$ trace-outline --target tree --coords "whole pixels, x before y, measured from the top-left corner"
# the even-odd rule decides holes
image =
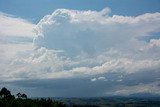
[[[16,94],[17,98],[21,98],[21,93],[18,93]]]
[[[9,90],[6,89],[8,88],[3,87],[0,92],[0,97],[3,98],[9,97],[12,96]]]
[[[22,99],[27,99],[27,95],[23,93],[24,94],[18,93],[16,94],[17,98]]]
[[[23,99],[27,99],[27,95],[26,94],[22,94],[21,97]]]

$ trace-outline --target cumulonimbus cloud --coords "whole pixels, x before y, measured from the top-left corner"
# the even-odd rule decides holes
[[[63,73],[69,76],[80,75],[91,75],[102,74],[108,72],[119,72],[123,71],[128,73],[132,73],[141,70],[149,69],[158,68],[159,63],[159,59],[151,57],[149,52],[143,50],[148,47],[153,48],[152,44],[156,42],[156,47],[159,47],[158,40],[151,39],[151,42],[147,42],[144,40],[139,40],[139,37],[150,36],[149,33],[156,31],[160,26],[159,21],[160,13],[149,13],[135,17],[127,16],[123,16],[113,15],[112,17],[107,14],[110,10],[107,8],[100,11],[82,11],[74,10],[60,9],[56,10],[50,15],[45,16],[36,26],[34,30],[38,35],[34,38],[34,46],[38,48],[31,51],[26,57],[20,56],[15,60],[14,60],[12,64],[17,64],[22,63],[29,64],[24,67],[22,66],[25,71],[32,75],[31,77],[36,75],[40,73],[44,74],[44,77],[52,78],[63,77]],[[156,58],[160,56],[155,55]]]
[[[128,51],[129,49],[136,50],[140,46],[145,45],[144,41],[138,41],[137,38],[140,37],[147,36],[149,32],[153,32],[160,27],[158,22],[159,22],[160,13],[146,14],[135,17],[114,15],[111,17],[106,14],[104,14],[103,10],[99,12],[95,11],[80,11],[72,10],[60,9],[55,11],[50,15],[45,16],[42,20],[38,23],[35,31],[37,32],[37,36],[34,40],[34,44],[38,47],[45,47],[49,49],[60,50],[64,50],[67,55],[72,56],[76,56],[80,54],[86,54],[93,55],[99,53],[104,52],[110,49],[111,48],[117,48],[120,50],[126,50]],[[130,44],[129,46],[127,45]]]

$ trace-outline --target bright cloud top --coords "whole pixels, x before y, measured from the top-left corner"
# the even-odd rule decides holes
[[[95,55],[95,54],[105,52],[112,48],[115,48],[119,50],[123,50],[128,51],[128,50],[137,51],[140,46],[146,45],[146,41],[139,41],[138,38],[148,36],[150,32],[154,32],[158,29],[160,28],[159,22],[160,20],[160,13],[156,13],[150,14],[148,13],[140,16],[134,17],[121,16],[115,15],[111,17],[106,14],[109,12],[109,9],[107,8],[99,12],[95,11],[81,11],[61,9],[55,11],[52,15],[48,15],[43,18],[37,25],[36,31],[38,35],[34,40],[35,45],[38,47],[45,47],[49,49],[59,50],[63,50],[67,55],[71,56],[75,56],[84,54]]]
[[[47,79],[66,79],[87,78],[89,82],[93,83],[102,82],[113,82],[116,84],[121,84],[120,86],[126,85],[128,80],[132,79],[131,80],[135,82],[139,79],[139,83],[143,82],[149,84],[153,84],[147,82],[156,82],[160,79],[155,75],[160,73],[160,36],[158,35],[160,31],[160,13],[148,13],[138,16],[134,17],[128,16],[121,16],[117,15],[109,16],[110,8],[106,8],[101,11],[84,11],[61,9],[56,10],[50,15],[44,16],[36,26],[33,25],[27,22],[27,25],[25,27],[27,35],[23,35],[27,38],[29,34],[32,35],[33,27],[36,34],[33,41],[34,45],[34,49],[30,47],[30,50],[22,51],[12,60],[10,64],[6,65],[5,64],[0,68],[6,72],[1,72],[0,78],[4,80],[18,80]],[[153,73],[147,81],[147,76],[140,79],[138,75],[140,72],[142,76],[144,75],[148,75],[149,73]],[[123,89],[121,90],[114,90],[116,94],[123,93]],[[14,34],[18,36],[22,33],[12,32],[14,36]],[[137,89],[140,85],[132,87]],[[126,86],[124,90],[127,90],[129,86]],[[132,78],[132,74],[136,76]],[[159,86],[155,85],[156,89]],[[9,32],[4,34],[11,34]],[[148,87],[147,84],[143,86]],[[13,20],[10,22],[15,22]]]

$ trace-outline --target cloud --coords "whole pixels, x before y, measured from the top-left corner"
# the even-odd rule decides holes
[[[93,82],[99,80],[107,81],[107,79],[106,78],[101,76],[101,77],[96,78],[92,78],[91,81]]]
[[[116,91],[115,92],[114,94],[117,95],[124,95],[124,96],[128,95],[137,94],[144,93],[149,94],[150,93],[151,94],[160,95],[160,89],[159,91],[160,85],[159,87],[159,82],[152,82],[154,83],[146,84],[140,84],[133,86],[122,86],[121,88],[119,87],[120,88]]]
[[[100,77],[97,79],[101,80],[105,80],[107,78],[103,77]]]
[[[10,60],[15,57],[18,52],[23,51],[29,50],[33,49],[33,45],[32,44],[33,40],[35,33],[34,35],[33,29],[35,26],[35,24],[33,24],[30,22],[24,19],[16,17],[16,16],[11,15],[0,12],[0,63],[4,63],[9,60]]]
[[[144,80],[140,78],[145,78],[146,75],[138,75],[141,77],[137,78],[135,76],[129,75],[124,75],[124,77],[130,78],[120,82],[112,80],[113,79],[115,79],[116,75],[119,76],[118,74],[112,74],[114,73],[105,76],[109,77],[108,78],[108,81],[106,81],[98,80],[93,82],[88,78],[71,78],[51,79],[38,79],[22,80],[14,81],[4,82],[1,84],[6,84],[8,88],[14,89],[17,91],[15,92],[13,91],[15,94],[20,91],[27,91],[25,92],[29,97],[31,96],[42,97],[60,97],[58,96],[65,97],[86,97],[90,96],[91,97],[104,96],[108,96],[119,95],[126,96],[134,94],[142,94],[142,93],[154,95],[153,94],[159,95],[160,94],[158,90],[159,88],[159,83],[158,79],[157,81],[144,82]],[[150,77],[154,77],[148,75],[146,78],[147,81],[148,76]],[[153,72],[152,74],[158,75]],[[137,83],[133,82],[137,80]]]
[[[97,80],[98,79],[94,78],[90,80],[93,82]]]
[[[156,30],[160,25],[156,23],[159,21],[159,13],[155,13],[151,14],[149,13],[135,17],[114,15],[111,17],[107,15],[109,9],[107,8],[99,12],[95,11],[79,11],[75,10],[59,9],[54,12],[50,15],[45,16],[36,26],[35,33],[36,31],[37,35],[34,39],[34,44],[38,49],[30,51],[25,57],[21,56],[17,56],[12,62],[12,66],[20,64],[21,66],[15,69],[15,70],[22,67],[23,69],[21,72],[28,72],[28,75],[25,76],[29,78],[37,77],[37,74],[44,74],[44,76],[40,76],[40,78],[63,78],[64,73],[68,77],[90,76],[100,74],[104,74],[110,72],[121,72],[132,73],[147,69],[158,68],[159,63],[159,59],[155,60],[151,58],[148,54],[147,57],[142,54],[148,53],[143,51],[138,52],[142,48],[146,46],[150,46],[152,42],[147,44],[145,41],[141,41],[137,39],[140,36],[144,36],[148,34],[148,32]],[[22,64],[29,65],[24,67],[23,67]],[[154,26],[151,25],[154,24]]]
[[[137,41],[136,39],[139,37],[148,35],[148,33],[152,31],[152,32],[160,27],[158,22],[159,22],[160,13],[155,13],[151,14],[149,13],[135,17],[114,15],[111,17],[100,13],[104,11],[103,10],[99,12],[95,11],[78,11],[74,10],[58,9],[50,15],[45,16],[38,24],[35,30],[38,34],[36,38],[34,38],[34,42],[35,46],[40,47],[45,47],[49,49],[60,50],[58,49],[65,51],[65,54],[69,55],[69,57],[74,56],[85,54],[93,55],[104,52],[110,49],[111,48],[118,48],[119,50],[123,50],[127,51],[132,49],[133,51],[135,50],[140,46],[144,45],[144,41]],[[130,46],[126,45],[130,43]]]
[[[159,75],[160,63],[159,38],[152,38],[148,41],[140,38],[144,38],[151,36],[151,32],[159,32],[160,24],[160,13],[148,13],[137,16],[123,16],[117,15],[109,16],[108,13],[112,11],[108,8],[106,8],[101,11],[85,11],[62,9],[57,9],[50,15],[44,16],[37,25],[31,23],[25,20],[5,15],[0,15],[4,21],[3,25],[7,26],[8,22],[13,28],[13,33],[6,30],[2,33],[9,37],[5,43],[0,41],[4,46],[2,51],[3,55],[0,65],[3,72],[0,72],[0,79],[4,82],[14,82],[18,85],[20,81],[31,81],[32,86],[32,81],[36,81],[35,87],[43,86],[43,81],[49,80],[47,86],[53,82],[51,81],[57,81],[53,84],[64,83],[60,85],[56,87],[62,87],[70,92],[73,92],[74,88],[66,86],[73,81],[78,81],[82,87],[82,90],[95,89],[87,95],[96,94],[93,96],[101,96],[106,95],[106,92],[110,92],[114,95],[116,93],[123,93],[123,89],[118,91],[118,87],[126,87],[124,90],[130,90],[132,86],[134,90],[139,90],[139,86],[133,86],[143,82],[145,87],[149,87],[153,83],[157,81],[157,75]],[[68,96],[64,90],[56,91],[62,88],[58,88],[53,92],[58,92],[59,95]],[[14,28],[23,28],[24,23],[25,32],[16,31]],[[76,89],[75,93],[80,92],[77,96],[84,95],[82,91]],[[10,47],[7,55],[5,56],[6,51],[5,47]],[[23,86],[21,82],[19,86],[25,87],[29,87],[29,85]],[[25,38],[33,38],[33,42],[29,39]],[[5,60],[6,56],[12,56]],[[23,24],[14,24],[16,23],[23,23]],[[13,56],[9,53],[13,52]],[[136,91],[132,91],[131,95]],[[98,90],[96,86],[100,87]],[[87,83],[83,82],[87,80]],[[149,90],[152,88],[146,88]],[[36,33],[36,35],[32,34]]]
[[[28,21],[21,18],[18,18],[12,15],[7,14],[0,12],[0,36],[4,37],[9,36],[24,37],[28,37],[33,38],[34,36],[33,37],[34,33],[32,31],[35,25]]]

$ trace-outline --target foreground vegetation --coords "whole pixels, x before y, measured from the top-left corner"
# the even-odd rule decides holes
[[[0,94],[0,107],[66,107],[66,105],[60,102],[51,100],[50,98],[46,99],[28,99],[26,94],[23,94],[19,93],[15,95],[17,96],[11,95],[11,92],[4,87],[4,88],[1,89]]]
[[[13,100],[9,99],[1,99],[0,102],[0,107],[66,107],[63,103],[55,101],[53,101],[50,99],[38,99],[34,100],[30,99],[11,99]]]

